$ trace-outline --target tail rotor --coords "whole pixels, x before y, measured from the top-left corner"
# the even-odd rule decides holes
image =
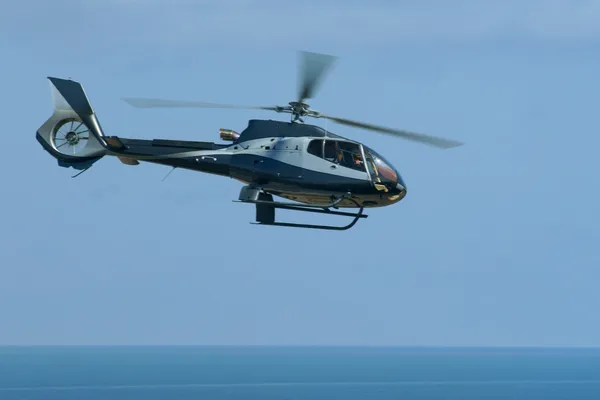
[[[90,131],[84,123],[73,118],[74,119],[66,119],[58,123],[53,130],[52,137],[52,143],[58,152],[62,154],[75,156],[87,147],[89,140]]]

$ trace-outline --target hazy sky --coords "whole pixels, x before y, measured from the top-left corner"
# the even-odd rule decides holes
[[[0,14],[1,93],[0,104],[4,150],[0,163],[4,176],[0,230],[0,344],[319,344],[424,345],[600,345],[600,249],[599,208],[600,90],[600,1],[547,0],[373,1],[141,1],[39,1],[4,0]],[[47,76],[70,77],[82,82],[106,133],[125,137],[219,141],[219,127],[242,131],[250,118],[288,119],[286,115],[228,110],[136,110],[119,99],[123,96],[147,96],[261,105],[284,104],[296,98],[297,50],[325,52],[341,57],[311,105],[326,113],[434,134],[467,142],[461,149],[440,150],[322,121],[312,122],[372,146],[398,167],[408,187],[408,196],[397,205],[372,211],[349,232],[328,232],[252,226],[254,207],[236,203],[240,182],[178,169],[162,182],[170,168],[148,164],[130,167],[110,157],[73,180],[73,170],[60,168],[35,140],[35,131],[53,112]],[[282,217],[313,222],[320,219],[283,212]]]

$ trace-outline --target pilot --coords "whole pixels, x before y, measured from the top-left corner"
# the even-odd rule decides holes
[[[353,156],[354,164],[359,167],[361,167],[363,163],[363,162],[362,158],[360,154],[353,154]]]

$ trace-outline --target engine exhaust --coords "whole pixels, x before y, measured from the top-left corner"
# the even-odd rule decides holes
[[[220,137],[222,140],[229,141],[236,141],[240,138],[240,134],[233,130],[220,128]]]

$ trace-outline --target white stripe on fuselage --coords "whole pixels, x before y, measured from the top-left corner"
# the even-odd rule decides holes
[[[322,158],[311,154],[306,151],[309,142],[314,139],[322,139],[309,137],[291,138],[274,137],[272,138],[262,138],[240,143],[235,143],[225,148],[218,150],[195,150],[156,156],[148,155],[126,155],[136,159],[149,161],[175,158],[177,159],[209,156],[217,158],[221,155],[227,155],[231,156],[240,155],[253,155],[272,159],[295,167],[302,168],[316,172],[345,177],[360,180],[368,180],[368,173],[341,166],[336,169],[330,167],[335,164]],[[124,155],[123,153],[115,152],[114,155]]]

